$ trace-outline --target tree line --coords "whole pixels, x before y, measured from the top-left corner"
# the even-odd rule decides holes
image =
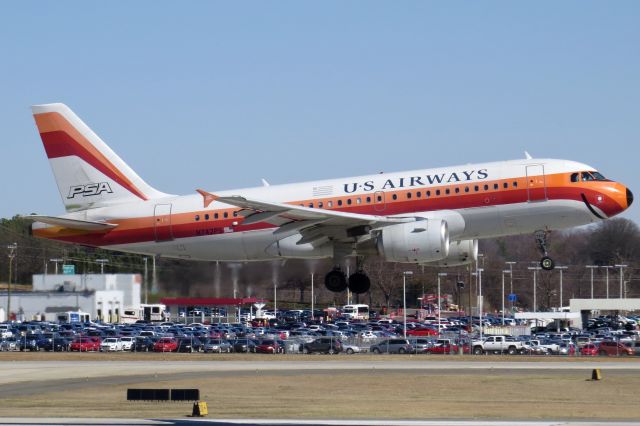
[[[560,306],[559,293],[560,270],[546,271],[528,269],[536,266],[540,256],[533,235],[521,235],[480,241],[478,265],[439,269],[408,264],[389,263],[377,257],[366,258],[364,268],[371,278],[371,291],[349,300],[392,309],[403,305],[403,271],[414,273],[406,281],[407,306],[416,307],[424,294],[436,294],[437,273],[447,273],[441,279],[441,292],[452,296],[454,302],[466,309],[477,304],[479,289],[477,266],[483,269],[481,277],[485,311],[498,310],[502,307],[502,280],[504,275],[507,293],[516,294],[515,307],[527,310],[533,308],[533,274],[536,274],[536,308],[542,311]],[[330,304],[341,305],[347,302],[347,295],[330,293],[324,289],[323,278],[333,265],[331,261],[307,261],[295,260],[241,263],[199,262],[159,258],[156,265],[160,295],[179,297],[245,297],[252,296],[272,300],[276,291],[280,305],[308,306],[311,300],[312,278],[314,299],[318,306]],[[550,233],[549,253],[562,268],[563,288],[563,305],[568,305],[569,298],[586,298],[591,296],[591,273],[593,269],[594,297],[606,297],[606,272],[609,276],[609,296],[615,298],[620,296],[620,269],[612,266],[623,264],[623,297],[640,297],[637,274],[640,251],[640,230],[634,222],[621,218],[605,221],[593,226]],[[102,259],[106,259],[104,273],[143,273],[146,256],[151,278],[151,259],[147,256],[117,252],[35,238],[30,233],[30,220],[18,217],[0,220],[0,284],[6,286],[9,276],[9,245],[17,245],[12,266],[12,283],[30,284],[33,274],[54,273],[56,265],[73,264],[77,273],[100,273]],[[514,274],[504,273],[512,268]],[[505,262],[515,262],[511,267]],[[586,265],[595,266],[589,270]]]

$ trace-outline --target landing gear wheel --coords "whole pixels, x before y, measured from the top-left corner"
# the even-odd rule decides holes
[[[545,256],[541,259],[540,264],[542,268],[543,269],[549,271],[554,269],[555,265],[555,262],[550,257],[546,256]]]
[[[339,270],[335,269],[326,274],[325,279],[325,285],[328,290],[334,292],[340,292],[344,291],[347,287],[347,282],[345,274]]]
[[[356,272],[349,277],[348,283],[348,287],[351,292],[355,294],[359,294],[366,293],[370,288],[370,279],[365,273],[361,272]]]

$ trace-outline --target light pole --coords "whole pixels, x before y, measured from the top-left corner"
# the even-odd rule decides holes
[[[101,272],[101,274],[104,274],[104,265],[110,261],[107,259],[96,259],[96,262],[100,264]]]
[[[17,243],[14,243],[7,246],[7,248],[9,251],[8,255],[9,261],[9,278],[8,282],[7,305],[7,320],[11,320],[11,291],[12,275],[13,261],[16,255],[15,252],[17,249]]]
[[[477,268],[478,279],[479,295],[479,309],[480,331],[480,340],[484,339],[483,338],[483,306],[482,283],[482,272],[485,270],[482,268]]]
[[[505,323],[505,274],[511,274],[511,270],[503,270],[502,273],[502,324],[504,327]]]
[[[609,269],[613,268],[614,266],[607,265],[605,266],[600,266],[606,270],[606,297],[608,300],[609,296]]]
[[[594,277],[593,273],[594,269],[598,268],[600,266],[596,265],[586,265],[585,267],[591,270],[591,299],[595,298],[594,297]]]
[[[437,284],[438,286],[437,290],[438,306],[438,336],[440,336],[441,328],[441,277],[446,277],[448,273],[438,273],[438,277]]]
[[[560,307],[560,312],[562,312],[563,304],[563,271],[569,268],[566,266],[556,266],[555,269],[559,270],[560,274],[560,291],[559,295],[560,299],[560,304],[559,309]]]
[[[533,312],[537,312],[537,271],[541,269],[541,267],[539,266],[536,266],[532,267],[528,267],[529,270],[533,270],[534,274],[533,275]]]
[[[64,259],[60,258],[53,258],[48,260],[51,262],[54,262],[55,266],[55,273],[57,276],[58,272],[58,263],[63,262],[64,262]]]
[[[144,263],[144,303],[148,305],[148,257],[144,257],[143,259]]]
[[[404,271],[403,274],[403,335],[406,340],[407,326],[406,305],[406,279],[407,277],[411,277],[413,275],[413,271]]]
[[[518,262],[512,261],[508,261],[504,263],[509,266],[510,282],[510,293],[508,294],[513,294],[513,266]],[[513,301],[510,301],[510,309],[513,314]]]
[[[624,284],[623,277],[623,268],[625,268],[629,265],[620,264],[616,264],[615,267],[620,268],[620,298],[623,298],[623,288]]]
[[[314,321],[315,321],[314,314],[314,274],[312,271],[311,276],[311,320]]]

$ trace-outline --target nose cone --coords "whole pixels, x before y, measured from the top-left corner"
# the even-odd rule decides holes
[[[627,204],[627,208],[629,208],[633,202],[634,198],[632,193],[627,187],[626,192]]]

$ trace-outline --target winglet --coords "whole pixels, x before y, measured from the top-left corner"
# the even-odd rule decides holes
[[[204,208],[206,208],[213,202],[219,198],[219,197],[215,195],[200,189],[195,190],[203,196],[203,200]]]

